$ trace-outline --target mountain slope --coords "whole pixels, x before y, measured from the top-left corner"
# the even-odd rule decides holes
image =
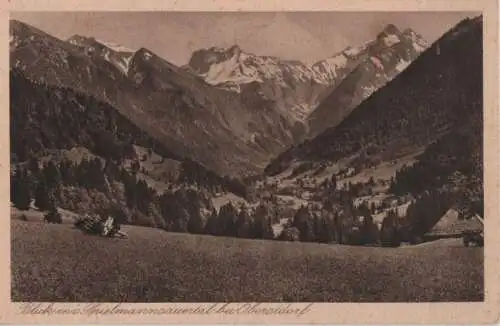
[[[185,69],[193,72],[212,85],[251,97],[259,97],[271,101],[276,109],[295,127],[292,131],[295,141],[301,140],[307,128],[303,124],[312,124],[312,129],[316,128],[315,121],[325,115],[326,126],[347,115],[346,111],[400,72],[426,47],[425,41],[410,29],[400,33],[394,25],[389,25],[380,33],[376,39],[357,47],[349,47],[329,58],[310,65],[297,61],[284,60],[268,56],[259,56],[245,52],[237,45],[227,48],[214,47],[200,50],[194,52],[188,65]],[[350,103],[344,107],[314,110],[332,92]],[[380,70],[371,69],[369,57],[380,57]]]
[[[16,155],[18,161],[27,161],[30,157],[42,155],[46,149],[70,149],[76,146],[84,147],[104,156],[111,155],[117,150],[117,158],[127,157],[127,150],[133,143],[149,148],[153,148],[167,158],[178,160],[181,159],[120,114],[117,110],[108,104],[97,100],[91,96],[76,92],[70,89],[59,88],[40,83],[35,83],[25,78],[21,72],[14,68],[10,72],[10,97],[11,153]],[[111,139],[108,143],[105,138]]]
[[[390,191],[398,195],[408,193],[418,196],[430,191],[439,191],[453,194],[453,203],[460,213],[467,217],[477,214],[484,217],[483,170],[483,125],[482,102],[474,102],[470,108],[471,112],[464,121],[456,125],[454,129],[440,138],[417,157],[417,162],[410,166],[404,167],[396,172]]]
[[[394,28],[387,28],[373,41],[356,48],[348,48],[333,57],[310,66],[299,62],[281,60],[271,57],[260,57],[244,53],[237,45],[227,49],[212,48],[195,52],[188,67],[179,68],[145,48],[134,51],[88,37],[75,35],[65,42],[18,21],[12,21],[10,29],[11,37],[10,48],[11,66],[17,68],[30,79],[57,86],[68,87],[106,102],[118,109],[120,113],[180,157],[187,157],[203,164],[222,175],[242,175],[260,173],[273,157],[302,139],[308,128],[304,125],[307,117],[323,98],[335,87],[334,93],[354,102],[368,96],[363,87],[378,87],[399,72],[400,56],[412,61],[420,40],[412,31],[405,31],[400,38],[408,38],[408,42],[395,42],[393,38]],[[383,59],[388,56],[382,74],[365,73],[366,59],[375,53]],[[342,118],[350,112],[346,108],[340,107],[326,111],[325,121]]]
[[[11,144],[10,150],[17,162],[24,162],[32,158],[40,158],[52,150],[69,150],[75,148],[86,148],[93,154],[122,165],[126,160],[145,160],[139,156],[138,146],[155,153],[158,157],[154,165],[161,165],[158,160],[169,160],[176,169],[180,166],[186,171],[179,178],[202,184],[214,183],[216,185],[222,185],[228,180],[207,169],[202,165],[179,156],[126,118],[115,108],[104,102],[97,100],[92,96],[76,92],[74,90],[33,82],[27,79],[16,69],[11,69],[10,74],[10,83],[11,87],[10,100],[10,140]],[[156,181],[169,182],[161,179]]]
[[[342,79],[340,83],[308,117],[308,124],[309,128],[308,137],[316,136],[327,128],[337,126],[353,109],[374,92],[400,73],[426,49],[427,45],[421,37],[410,29],[401,32],[393,25],[387,25],[375,40],[367,44],[355,69]]]
[[[307,162],[323,162],[334,161],[349,156],[362,154],[365,158],[374,157],[384,160],[390,160],[401,152],[427,145],[445,135],[458,126],[463,126],[472,113],[482,108],[482,18],[466,19],[439,39],[405,70],[385,86],[361,104],[344,120],[335,128],[330,128],[315,138],[287,151],[276,158],[266,169],[267,174],[276,174],[288,168],[294,163]]]
[[[10,48],[11,66],[17,68],[30,79],[57,86],[69,87],[107,102],[115,107],[125,116],[180,156],[185,156],[203,163],[222,174],[242,173],[263,168],[271,154],[288,145],[289,141],[283,144],[279,143],[285,137],[277,132],[265,132],[272,124],[279,125],[279,116],[271,114],[265,115],[253,112],[242,107],[240,98],[234,94],[215,89],[196,76],[188,74],[155,55],[146,49],[140,49],[134,53],[114,51],[95,40],[78,37],[70,38],[69,42],[62,41],[26,24],[13,20],[10,27],[11,37]],[[253,141],[253,129],[247,125],[253,121],[254,128],[263,135],[260,141],[268,147],[264,149]],[[256,115],[261,117],[261,121],[254,119]]]
[[[128,73],[129,63],[135,51],[124,47],[120,45],[107,43],[96,39],[78,35],[74,35],[67,40],[68,43],[81,47],[87,54],[98,58],[100,57],[112,64],[121,71],[125,75]]]
[[[193,72],[204,79],[209,84],[241,94],[247,97],[259,97],[274,102],[275,109],[292,123],[305,121],[306,117],[336,83],[343,78],[345,74],[355,66],[356,58],[348,59],[341,53],[312,67],[299,61],[282,60],[275,57],[254,55],[244,52],[238,45],[227,48],[216,48],[202,49],[194,52],[186,69]]]

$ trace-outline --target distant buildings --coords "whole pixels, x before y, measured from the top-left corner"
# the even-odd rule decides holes
[[[441,238],[461,237],[462,233],[465,231],[483,231],[484,229],[482,218],[481,218],[476,215],[470,218],[466,219],[459,219],[459,213],[454,209],[449,209],[443,216],[424,236],[424,240],[431,240]]]

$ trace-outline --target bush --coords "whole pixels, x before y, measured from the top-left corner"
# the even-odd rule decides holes
[[[295,227],[288,227],[284,229],[283,229],[278,238],[278,240],[285,241],[289,241],[293,242],[300,241],[300,231]]]
[[[44,215],[44,220],[49,223],[60,224],[62,223],[62,218],[55,205],[52,205],[52,206],[47,214]]]

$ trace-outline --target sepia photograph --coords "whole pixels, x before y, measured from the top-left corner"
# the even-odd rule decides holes
[[[486,217],[484,187],[483,11],[277,11],[257,12],[195,11],[11,11],[9,19],[10,246],[11,302],[100,303],[322,302],[367,303],[481,302],[485,301],[484,225]]]

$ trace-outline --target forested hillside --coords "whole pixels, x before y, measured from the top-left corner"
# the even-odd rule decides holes
[[[289,150],[277,157],[266,169],[267,174],[275,174],[287,168],[292,161],[318,161],[327,160],[334,161],[347,156],[360,153],[381,158],[385,160],[391,159],[401,151],[428,145],[467,120],[473,111],[482,108],[482,19],[466,19],[447,33],[422,54],[403,72],[356,108],[338,127],[329,129],[315,138]]]
[[[460,218],[469,218],[475,214],[483,215],[483,85],[482,16],[472,19],[466,19],[454,27],[431,46],[403,72],[359,106],[336,128],[331,128],[317,137],[283,153],[265,169],[269,177],[284,175],[290,170],[312,175],[341,160],[350,160],[355,173],[381,165],[394,166],[404,156],[422,152],[397,170],[390,181],[386,194],[404,199],[409,206],[405,213],[399,215],[403,220],[393,224],[397,236],[412,241],[426,232],[451,208],[458,209]]]
[[[81,214],[89,213],[112,214],[125,223],[153,226],[173,230],[186,231],[192,217],[202,224],[194,229],[204,230],[207,218],[215,213],[211,199],[217,193],[231,192],[243,198],[247,196],[246,186],[240,181],[226,176],[222,177],[193,161],[181,158],[150,137],[121,115],[110,105],[96,100],[92,97],[67,89],[32,82],[15,70],[11,70],[11,108],[10,112],[11,126],[11,201],[18,209],[27,210],[34,204],[36,208],[45,211],[59,206]],[[162,158],[159,164],[166,160],[177,161],[174,179],[153,180],[140,164],[154,153]],[[80,159],[73,159],[62,154],[75,151],[83,153]],[[151,181],[164,183],[166,189],[160,191],[151,185]],[[149,153],[142,156],[136,151],[137,145],[147,149]]]

